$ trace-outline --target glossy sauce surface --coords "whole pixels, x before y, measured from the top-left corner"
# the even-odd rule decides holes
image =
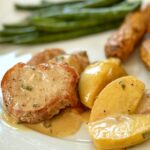
[[[22,124],[18,124],[15,120],[6,113],[5,112],[1,112],[0,115],[0,119],[2,119],[3,123],[7,124],[6,125],[15,129],[22,130],[28,130],[28,128]]]

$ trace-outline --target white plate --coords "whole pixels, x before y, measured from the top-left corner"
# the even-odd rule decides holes
[[[9,126],[4,122],[0,119],[0,150],[95,150],[95,149],[86,130],[85,129],[84,124],[78,133],[72,136],[63,139],[53,138],[39,133],[34,131],[29,131],[17,130]],[[51,44],[45,44],[33,46],[12,46],[4,45],[0,46],[0,81],[7,69],[8,69],[16,63],[22,61],[20,62],[25,62],[31,58],[31,53],[35,53],[46,48],[51,47],[58,47],[62,48],[66,50],[66,52],[70,53],[76,50],[87,50],[89,56],[91,61],[100,60],[105,59],[103,48],[107,38],[109,37],[112,32],[107,32],[73,40],[69,40],[64,42],[60,42]],[[150,73],[146,70],[139,57],[138,49],[124,65],[129,74],[134,75],[140,79],[145,83],[147,88],[150,88],[150,83],[149,85],[150,77]],[[11,3],[13,3],[14,0],[5,1],[7,0],[0,0],[0,23],[6,22],[11,20],[12,21],[16,20],[24,15],[24,13],[17,14],[13,11]],[[149,150],[150,144],[150,140],[146,142],[131,149],[134,150]],[[0,93],[0,103],[2,100],[1,91]],[[0,108],[1,110],[1,105]]]

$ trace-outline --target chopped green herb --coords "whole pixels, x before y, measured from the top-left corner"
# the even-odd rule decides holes
[[[31,86],[22,84],[21,87],[23,89],[30,91],[32,91],[33,88]]]
[[[44,121],[43,124],[44,127],[48,128],[52,126],[50,121],[48,120],[46,121]]]
[[[51,135],[53,132],[53,130],[51,128],[50,131]]]
[[[119,83],[121,86],[123,90],[127,87],[125,85],[121,80]]]
[[[32,70],[35,71],[35,67],[32,67]]]
[[[41,106],[38,104],[33,104],[34,109],[35,108]]]
[[[55,57],[56,62],[59,62],[64,60],[64,56],[59,56]]]
[[[150,98],[150,94],[149,94],[145,96],[148,98]]]
[[[144,139],[149,139],[150,137],[150,132],[149,131],[143,134]]]
[[[131,86],[134,86],[133,82],[132,84],[131,82]]]

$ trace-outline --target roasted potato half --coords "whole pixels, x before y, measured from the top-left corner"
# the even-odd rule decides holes
[[[114,113],[130,114],[135,113],[135,111],[144,93],[145,86],[143,82],[132,76],[124,76],[126,77],[122,77],[113,81],[104,88],[98,96],[93,106],[90,117],[90,121],[95,121],[99,119],[101,119],[107,116],[107,115],[116,114]]]
[[[81,75],[79,83],[79,93],[81,101],[86,107],[91,108],[93,108],[92,107],[97,96],[106,85],[110,82],[120,77],[127,75],[126,71],[124,69],[121,65],[120,60],[116,58],[111,58],[104,61],[102,61],[96,62],[86,67],[86,68]]]
[[[98,150],[105,149],[105,150],[109,149],[117,149],[126,148],[140,143],[150,138],[150,114],[140,115],[142,114],[134,115],[129,115],[117,114],[115,115],[109,116],[103,119],[99,120],[98,120],[95,122],[90,122],[88,125],[89,132],[91,137],[92,138],[95,145]]]

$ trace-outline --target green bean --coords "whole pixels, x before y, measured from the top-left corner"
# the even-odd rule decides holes
[[[142,2],[137,0],[135,1],[125,1],[113,6],[105,8],[96,8],[105,5],[110,6],[108,5],[113,2],[116,3],[120,0],[110,0],[109,2],[105,0],[88,0],[83,2],[75,4],[71,6],[66,6],[67,4],[61,4],[62,8],[58,12],[59,5],[53,6],[50,8],[58,8],[53,12],[51,11],[55,9],[42,8],[38,11],[34,12],[32,16],[20,23],[14,24],[8,24],[4,25],[3,30],[0,31],[0,43],[5,43],[26,44],[31,44],[57,41],[69,39],[90,34],[96,33],[110,29],[116,27],[125,16],[130,12],[135,10],[139,8]],[[88,8],[90,7],[97,7],[95,8]],[[44,2],[43,4],[47,3]]]
[[[15,35],[28,33],[36,31],[36,28],[32,26],[28,26],[28,27],[17,28],[13,28],[5,29],[1,31],[0,30],[0,35],[9,35],[7,36],[11,35]]]
[[[38,10],[44,10],[46,8],[58,10],[64,7],[68,7],[83,8],[90,8],[101,7],[112,6],[112,5],[122,1],[124,0],[75,0],[77,1],[61,2],[57,3],[47,2],[43,2],[39,4],[33,5],[29,5],[15,4],[16,9],[23,10],[31,10],[29,11]]]
[[[12,37],[6,37],[0,36],[0,44],[5,43],[12,43],[13,40]]]
[[[98,26],[90,28],[82,29],[69,32],[65,32],[54,34],[40,35],[32,39],[28,36],[21,38],[19,36],[15,38],[13,42],[17,44],[34,44],[38,43],[51,42],[65,40],[74,38],[87,35],[97,33],[110,29],[112,29],[118,26],[120,23],[117,22],[115,23],[104,25]]]
[[[3,28],[6,29],[10,29],[23,28],[31,26],[30,24],[26,22],[27,23],[19,23],[7,24],[3,24]]]
[[[87,0],[83,7],[84,8],[93,8],[102,7],[111,6],[124,0]]]
[[[71,7],[71,10],[73,8],[77,8],[75,9],[80,8],[80,9],[83,8],[97,8],[108,7],[121,2],[125,0],[86,0],[85,2],[77,4]]]
[[[89,27],[91,27],[103,24],[109,23],[113,20],[106,21],[104,20],[88,19],[83,20],[69,21],[56,21],[52,22],[51,19],[47,18],[48,19],[43,19],[43,21],[39,20],[41,21],[34,21],[33,25],[39,30],[41,31],[50,32],[57,32],[70,31],[84,28]],[[114,18],[113,21],[116,21]]]
[[[19,10],[30,10],[30,11],[34,10],[38,10],[39,9],[51,7],[61,5],[61,6],[72,5],[78,3],[83,2],[83,0],[73,0],[73,1],[59,2],[60,3],[56,2],[46,2],[38,4],[32,5],[34,4],[31,5],[15,4],[15,8]]]
[[[47,16],[57,13],[69,12],[67,11],[72,12],[74,10],[75,10],[83,8],[90,8],[101,7],[112,6],[112,5],[117,3],[120,2],[125,1],[123,0],[87,0],[82,3],[71,5],[64,5],[66,6],[59,5],[48,7],[50,8],[38,9],[37,11],[33,12],[33,13],[30,18],[37,17],[43,17]]]
[[[33,21],[37,19],[38,20],[45,18],[54,18],[68,20],[74,20],[90,18],[97,19],[110,20],[108,19],[118,18],[118,19],[123,17],[128,13],[136,9],[141,5],[141,1],[136,1],[130,2],[126,1],[119,4],[118,5],[108,8],[104,8],[98,9],[100,8],[91,9],[87,8],[78,10],[74,10],[72,11],[70,10],[66,11],[66,10],[61,13],[57,12],[59,13],[48,14],[48,13],[43,16],[35,16],[30,20],[34,20]]]
[[[0,41],[1,45],[3,43],[14,43],[15,39],[21,38],[22,39],[26,38],[27,36],[28,38],[28,40],[32,40],[38,37],[39,36],[39,32],[30,32],[32,33],[27,33],[19,35],[14,35],[6,36],[0,35]]]

